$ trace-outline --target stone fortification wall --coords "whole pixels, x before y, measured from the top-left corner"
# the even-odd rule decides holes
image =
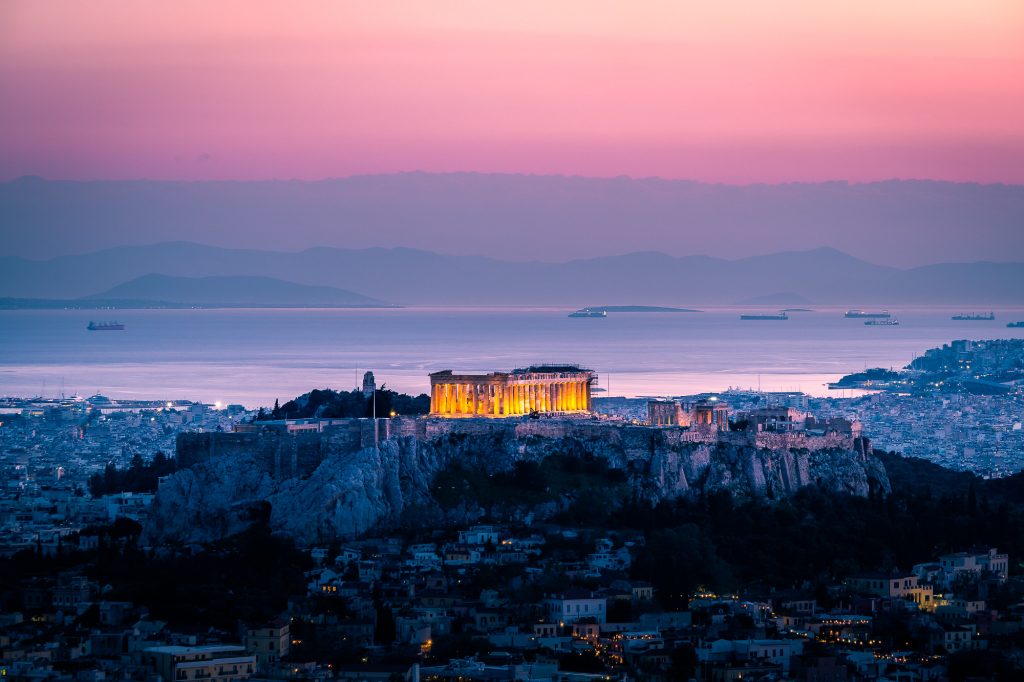
[[[756,447],[768,449],[798,449],[814,451],[818,450],[839,449],[849,450],[854,448],[854,439],[850,434],[832,433],[818,435],[799,432],[793,433],[759,432],[754,439]]]

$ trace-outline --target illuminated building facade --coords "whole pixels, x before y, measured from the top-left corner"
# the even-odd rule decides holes
[[[595,378],[594,372],[572,365],[541,365],[504,372],[496,372],[485,374],[455,374],[450,370],[431,373],[431,415],[449,417],[504,417],[542,413],[578,413],[591,411],[591,385]]]

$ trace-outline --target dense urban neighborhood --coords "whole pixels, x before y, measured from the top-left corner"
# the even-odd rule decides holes
[[[337,443],[348,434],[365,450],[418,429],[452,448],[503,434],[477,419],[441,423],[422,417],[372,419],[323,415],[343,403],[378,397],[371,382],[350,394],[318,391],[268,411],[181,401],[118,403],[107,398],[4,400],[0,437],[0,671],[5,679],[35,681],[227,682],[231,680],[598,680],[934,680],[1018,675],[1024,666],[1024,603],[1021,471],[1024,461],[1022,394],[1015,384],[1002,393],[965,391],[957,381],[908,392],[889,388],[850,398],[815,398],[799,393],[740,391],[651,399],[594,397],[593,413],[566,420],[534,413],[512,423],[524,454],[546,437],[565,449],[518,462],[508,470],[480,472],[451,461],[424,484],[444,514],[439,522],[405,522],[316,541],[322,534],[283,533],[269,503],[244,505],[240,533],[232,526],[211,540],[170,539],[153,530],[155,502],[203,479],[179,477],[201,462],[190,448],[206,433],[204,457],[233,443],[277,443],[267,471],[306,484],[325,470],[305,464],[296,444],[286,465],[280,443]],[[694,481],[676,497],[641,498],[635,492],[638,475],[578,449],[588,434],[637,439],[632,429],[712,458],[712,469],[742,453],[773,449],[791,453],[728,485]],[[882,458],[888,474],[877,485],[843,479],[775,489],[756,480],[809,449],[819,473],[829,460]],[[202,514],[205,490],[195,494],[174,514]],[[407,406],[427,403],[393,393],[380,399]],[[948,370],[947,353],[921,356]],[[344,496],[353,516],[367,512]],[[974,353],[973,367],[989,361]]]

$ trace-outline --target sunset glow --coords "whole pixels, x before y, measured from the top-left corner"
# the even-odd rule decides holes
[[[414,170],[657,176],[737,183],[837,179],[925,178],[1024,183],[1024,4],[1013,0],[823,2],[816,0],[765,2],[345,2],[263,3],[239,2],[8,2],[0,10],[0,180],[27,174],[74,179],[127,178],[194,179],[317,178]]]

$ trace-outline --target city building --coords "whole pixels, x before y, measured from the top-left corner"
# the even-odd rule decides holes
[[[196,680],[207,682],[228,682],[247,678],[255,672],[256,656],[248,653],[244,647],[234,645],[176,646],[176,645],[150,647],[143,650],[143,658],[165,682],[190,682]]]
[[[285,618],[280,618],[270,623],[264,624],[257,627],[247,628],[245,636],[245,644],[247,651],[254,655],[258,664],[262,668],[279,661],[281,657],[289,654],[291,641],[289,620]]]
[[[606,622],[606,599],[590,591],[576,588],[568,590],[564,593],[551,595],[545,599],[546,613],[548,619],[558,622],[560,626],[569,625],[583,619],[591,619],[598,624]]]
[[[921,608],[931,608],[934,596],[932,586],[920,584],[918,576],[912,573],[902,573],[888,574],[879,572],[857,574],[849,577],[846,582],[851,591],[860,594],[868,594],[890,599],[906,599],[912,601]]]
[[[1008,574],[1008,556],[1004,553],[999,553],[996,548],[976,548],[969,552],[964,552],[942,555],[939,559],[939,563],[946,575],[946,582],[950,584],[960,575],[967,574],[976,576],[985,575],[992,576],[1001,582],[1005,582]]]

